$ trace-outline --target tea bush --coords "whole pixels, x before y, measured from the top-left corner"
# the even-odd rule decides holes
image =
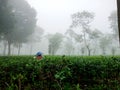
[[[12,56],[6,57],[8,56],[3,56],[1,57],[0,58],[0,90],[107,90],[119,90],[120,88],[120,56],[46,56],[41,60],[37,60],[32,57],[34,56]]]

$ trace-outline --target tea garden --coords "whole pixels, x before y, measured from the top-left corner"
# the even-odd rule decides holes
[[[1,56],[0,59],[0,90],[120,90],[120,56],[64,56],[66,55],[60,56],[53,56],[45,55],[42,60],[37,60],[31,56]]]

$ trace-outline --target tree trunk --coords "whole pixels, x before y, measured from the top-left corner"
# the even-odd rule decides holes
[[[6,41],[3,41],[4,47],[3,51],[3,55],[6,55],[7,44]]]
[[[85,52],[85,48],[81,48],[81,53],[83,56]]]
[[[12,47],[11,54],[12,55],[14,55],[14,47]]]
[[[92,55],[91,54],[91,50],[88,45],[86,45],[88,52],[88,56]]]
[[[21,45],[19,42],[18,47],[18,55],[20,55]]]
[[[113,57],[115,54],[116,50],[113,46],[111,49],[111,50]]]
[[[51,54],[51,44],[49,44],[48,48],[48,52],[50,56]]]
[[[118,24],[119,36],[119,44],[120,42],[120,0],[117,0],[117,7],[118,19]]]
[[[55,51],[53,47],[52,48],[52,53],[50,54],[55,55]]]
[[[91,50],[89,48],[88,52],[88,56],[91,56]]]
[[[8,39],[8,56],[10,56],[11,52],[11,43]]]
[[[85,46],[88,50],[87,46],[86,35],[85,31],[84,30],[83,35]]]

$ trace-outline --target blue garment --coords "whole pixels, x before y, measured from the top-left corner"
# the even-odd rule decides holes
[[[42,56],[42,52],[38,52],[37,51],[36,56]]]

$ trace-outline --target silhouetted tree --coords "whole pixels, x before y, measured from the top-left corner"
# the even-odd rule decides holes
[[[120,41],[120,0],[117,0],[117,11],[118,21],[118,25],[119,37],[119,43]]]
[[[113,11],[109,17],[110,25],[111,29],[112,27],[113,34],[115,38],[118,38],[118,27],[117,16],[117,12],[115,11]]]
[[[85,44],[85,46],[87,49],[89,53],[89,45],[88,44],[90,43],[87,43],[87,39],[90,32],[91,32],[90,25],[89,24],[93,21],[94,17],[94,14],[86,11],[82,11],[84,12],[78,12],[73,14],[72,17],[72,23],[71,27],[73,28],[78,27],[82,30],[81,31],[80,33],[75,35],[76,37],[77,35],[76,40],[81,41],[81,37],[84,42]]]
[[[0,0],[0,37],[1,35],[3,40],[7,40],[8,46],[8,54],[10,54],[10,47],[13,40],[13,39],[10,34],[14,34],[13,33],[14,24],[16,23],[14,16],[14,13],[13,13],[11,5],[8,4],[8,0]]]
[[[109,44],[110,46],[111,41],[111,37],[110,39],[109,35],[104,35],[100,38],[100,42],[99,42],[101,50],[102,50],[102,54],[105,55],[106,54],[106,50],[108,46]]]
[[[36,13],[34,9],[26,2],[28,1],[22,0],[9,0],[8,5],[11,6],[11,13],[15,15],[14,16],[13,18],[15,19],[14,27],[10,28],[8,28],[10,29],[6,31],[9,33],[5,34],[5,38],[8,42],[8,55],[10,55],[11,49],[10,51],[11,47],[11,44],[16,43],[17,43],[19,47],[20,49],[20,47],[23,42],[27,42],[28,38],[28,36],[32,34],[34,31],[34,29],[36,25]]]
[[[55,54],[59,48],[61,44],[63,37],[64,36],[60,33],[57,33],[53,34],[49,34],[47,37],[49,42],[49,46],[48,47],[49,51],[48,51],[50,55],[55,55]]]

